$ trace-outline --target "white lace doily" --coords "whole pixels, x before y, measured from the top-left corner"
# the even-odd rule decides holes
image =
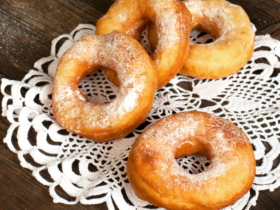
[[[53,79],[58,61],[66,50],[85,34],[95,34],[95,27],[91,25],[81,24],[69,34],[62,35],[52,41],[51,55],[36,62],[34,66],[37,70],[30,70],[22,81],[2,80],[1,90],[4,96],[2,103],[2,115],[7,117],[11,124],[4,139],[10,150],[17,154],[22,166],[31,170],[38,181],[47,186],[54,201],[66,204],[75,204],[79,202],[83,204],[95,204],[106,202],[109,210],[115,210],[114,202],[120,210],[147,210],[153,208],[150,204],[137,198],[132,189],[126,177],[126,162],[133,142],[146,127],[164,116],[179,112],[193,110],[202,111],[218,115],[229,120],[246,132],[253,146],[257,161],[256,176],[251,189],[247,194],[233,205],[225,209],[248,209],[257,202],[259,191],[269,189],[271,191],[280,186],[280,163],[274,163],[280,152],[279,136],[280,110],[280,42],[268,36],[256,36],[254,55],[247,65],[237,74],[218,80],[200,80],[178,75],[164,87],[156,92],[154,104],[147,121],[126,138],[106,143],[97,143],[68,132],[58,125],[52,113],[52,102],[51,98]],[[84,90],[90,102],[97,103],[103,103],[112,100],[117,93],[117,88],[110,83],[100,71],[89,74],[80,84],[80,88]],[[210,163],[204,156],[190,156],[176,160],[188,173],[198,173],[204,170]],[[191,37],[192,41],[204,43],[210,39],[208,35],[194,31]],[[65,197],[58,193],[57,188],[61,188],[69,195]],[[144,32],[143,44],[147,45],[147,32]],[[12,138],[12,134],[16,134],[16,139]]]

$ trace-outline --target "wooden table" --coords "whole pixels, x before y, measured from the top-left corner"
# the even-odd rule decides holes
[[[51,40],[62,34],[69,33],[80,23],[88,23],[95,24],[97,19],[101,17],[115,0],[0,0],[0,77],[16,80],[21,80],[28,71],[33,68],[34,62],[43,57],[50,56]],[[62,204],[54,204],[49,192],[48,187],[44,186],[33,177],[30,170],[22,168],[16,155],[10,151],[4,142],[0,141],[0,209],[10,210],[21,209],[88,209],[103,210],[107,209],[106,204],[92,206],[88,206],[79,204],[71,206]],[[230,0],[230,2],[240,5],[245,9],[251,20],[258,29],[257,34],[269,34],[280,41],[280,0]],[[256,207],[250,208],[253,210],[276,210],[280,209],[280,187],[273,192],[265,191],[260,192]],[[5,137],[9,124],[6,118],[1,116],[0,119],[0,138],[1,140]]]

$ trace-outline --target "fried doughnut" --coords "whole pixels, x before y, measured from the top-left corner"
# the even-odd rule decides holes
[[[214,42],[207,44],[197,44],[191,43],[189,55],[182,68],[180,73],[186,76],[195,77],[201,79],[218,79],[237,73],[249,60],[252,56],[254,48],[254,40],[255,36],[249,18],[244,10],[239,6],[235,5],[223,0],[188,0],[184,2],[192,16],[192,21],[191,23],[192,29],[200,29],[212,35],[216,39]],[[152,49],[155,49],[157,42],[157,36],[155,26],[151,26],[149,29],[149,39]]]
[[[142,46],[136,40],[129,36],[116,31],[114,31],[110,34],[98,36],[90,35],[85,36],[75,43],[62,57],[58,65],[55,76],[52,96],[53,106],[53,112],[57,122],[69,131],[95,141],[102,142],[124,137],[146,120],[148,114],[151,110],[157,85],[156,73],[153,62]],[[86,94],[78,88],[80,81],[89,73],[97,70],[100,67],[105,67],[111,69],[117,73],[121,82],[116,98],[107,104],[94,104],[88,103]]]
[[[232,204],[244,195],[250,188],[254,180],[256,164],[252,147],[245,133],[229,121],[216,116],[201,112],[184,112],[163,118],[146,129],[135,142],[132,147],[127,164],[127,175],[133,189],[138,197],[151,203],[156,206],[174,210],[210,210],[219,209]],[[200,154],[206,156],[211,162],[210,166],[204,171],[198,174],[193,174],[187,173],[175,162],[175,158],[183,157],[192,154]]]
[[[160,40],[156,50],[152,58],[154,62],[157,72],[158,84],[158,88],[160,88],[167,84],[177,74],[181,68],[188,55],[189,45],[190,21],[191,17],[189,12],[183,3],[178,0],[117,0],[110,8],[108,12],[101,18],[97,21],[96,28],[96,34],[104,34],[109,33],[114,29],[130,35],[139,39],[141,30],[145,27],[148,22],[151,21],[155,23]],[[117,79],[117,75],[107,70],[103,70],[108,79],[116,85],[120,84]]]

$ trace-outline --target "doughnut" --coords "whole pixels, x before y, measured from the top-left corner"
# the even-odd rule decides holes
[[[254,42],[255,36],[249,18],[244,10],[239,6],[235,5],[223,0],[188,0],[183,2],[189,10],[192,16],[191,29],[199,29],[210,34],[215,38],[214,42],[207,44],[198,44],[190,43],[190,49],[189,56],[180,71],[180,73],[186,76],[194,77],[200,79],[216,79],[223,78],[238,72],[249,60],[252,56],[254,49]],[[155,26],[151,25],[149,28],[149,39],[152,49],[156,49],[157,41],[157,36]]]
[[[153,62],[142,46],[133,38],[120,32],[114,31],[112,33],[104,35],[86,35],[76,42],[62,57],[57,67],[52,94],[53,110],[54,115],[58,123],[67,130],[84,137],[99,142],[103,142],[124,137],[145,121],[152,107],[155,92],[157,87],[156,72]],[[106,104],[94,104],[87,102],[87,96],[78,86],[81,80],[89,73],[98,70],[99,67],[105,67],[114,71],[118,74],[121,83],[116,98]]]
[[[158,84],[158,88],[165,86],[177,74],[181,68],[188,55],[189,47],[189,43],[190,23],[191,17],[189,12],[183,3],[178,0],[117,0],[103,17],[98,20],[96,26],[96,34],[105,34],[109,33],[113,30],[117,30],[124,33],[131,35],[139,40],[140,38],[141,31],[146,25],[150,21],[154,22],[159,36],[159,43],[154,53],[152,58],[154,62],[157,74]],[[120,84],[116,74],[105,69],[102,70],[111,82],[118,86]]]
[[[230,122],[222,118],[202,112],[194,112],[184,112],[168,116],[161,119],[146,129],[137,139],[134,143],[130,152],[127,164],[127,173],[128,179],[134,191],[139,198],[147,201],[156,206],[172,210],[212,210],[220,209],[232,204],[248,192],[254,180],[256,164],[252,147],[246,135],[240,129]],[[210,159],[211,164],[202,172],[198,174],[191,174],[186,172],[176,163],[175,158],[183,157],[191,154],[199,155],[203,155]]]

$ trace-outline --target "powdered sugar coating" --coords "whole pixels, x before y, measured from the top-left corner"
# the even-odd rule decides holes
[[[155,8],[156,18],[156,25],[157,29],[159,32],[159,41],[158,48],[159,50],[163,50],[171,46],[179,41],[180,41],[180,29],[180,22],[179,17],[181,16],[175,15],[176,13],[177,8],[170,7],[170,3],[171,4],[175,2],[171,0],[162,1],[157,0],[157,1],[150,1],[151,7]],[[182,27],[186,27],[185,25]]]
[[[84,133],[90,130],[105,132],[108,127],[116,129],[112,131],[119,130],[119,123],[126,117],[132,118],[133,112],[142,99],[146,96],[151,97],[151,101],[143,107],[144,109],[152,102],[155,85],[154,78],[147,80],[147,75],[153,75],[155,72],[150,59],[143,49],[136,41],[131,44],[131,38],[118,32],[114,32],[108,35],[96,36],[89,35],[84,37],[68,50],[62,58],[58,66],[57,72],[54,83],[53,104],[54,102],[54,112],[59,123],[68,129],[81,135],[89,135]],[[77,86],[86,74],[97,69],[99,67],[104,67],[114,69],[118,75],[122,84],[119,89],[116,98],[107,104],[91,104],[86,102],[86,96]],[[123,127],[129,126],[130,122],[124,122]],[[77,132],[83,128],[86,131]],[[152,92],[146,94],[147,89]]]
[[[223,78],[238,72],[248,61],[252,57],[255,37],[253,29],[251,25],[250,20],[245,11],[239,6],[230,3],[224,0],[185,0],[183,2],[190,12],[192,17],[191,24],[191,28],[201,30],[211,35],[215,40],[210,43],[201,44],[191,43],[189,54],[182,67],[180,73],[186,76],[194,77],[200,79],[216,79]],[[153,49],[155,49],[160,40],[158,39],[159,35],[154,26],[149,27],[149,40]]]
[[[160,60],[162,59],[159,55],[164,51],[172,48],[176,44],[182,42],[182,36],[189,36],[189,22],[180,20],[185,17],[182,12],[178,12],[178,6],[176,1],[170,0],[164,0],[166,1],[159,0],[150,1],[151,7],[155,9],[156,19],[155,24],[157,29],[158,37],[158,44],[155,51],[153,56],[156,69],[159,69],[162,61]],[[170,6],[173,4],[177,5],[173,7]]]
[[[202,205],[217,209],[233,202],[249,190],[254,178],[255,168],[255,161],[253,151],[250,143],[245,134],[238,128],[230,122],[219,117],[205,113],[199,112],[184,112],[173,115],[163,118],[152,125],[145,130],[136,141],[133,146],[128,161],[128,177],[136,193],[139,197],[156,205],[164,207],[168,209],[198,209]],[[211,162],[210,166],[204,171],[198,174],[190,174],[183,170],[175,161],[175,157],[185,156],[187,154],[203,154],[209,158]]]
[[[97,22],[97,34],[104,34],[108,33],[114,29],[138,38],[139,32],[150,20],[156,24],[160,40],[157,48],[152,57],[157,71],[158,83],[159,88],[167,84],[179,71],[188,54],[189,44],[190,22],[191,16],[183,3],[178,0],[117,0],[110,8],[108,12],[101,18]],[[116,75],[111,72],[104,70],[105,74],[114,84],[118,85],[121,83],[116,79]]]
[[[187,76],[195,77],[201,79],[216,79],[223,78],[238,72],[248,61],[252,56],[253,52],[255,35],[248,16],[242,7],[232,4],[224,0],[187,0],[183,2],[190,11],[192,15],[192,28],[194,29],[198,28],[212,35],[215,39],[214,41],[208,44],[191,44],[190,54],[183,66],[180,73]]]
[[[183,144],[193,144],[193,136],[210,150],[211,162],[211,166],[204,172],[199,175],[195,175],[189,174],[182,170],[174,160],[173,162],[171,171],[173,175],[177,175],[184,176],[193,181],[188,183],[189,187],[196,187],[201,184],[205,183],[205,181],[219,176],[230,168],[230,164],[224,161],[223,156],[231,152],[236,145],[236,140],[240,144],[245,144],[246,141],[245,134],[237,128],[233,127],[231,123],[215,116],[211,116],[207,121],[208,125],[204,126],[202,125],[206,120],[204,116],[194,116],[190,114],[186,116],[179,113],[175,120],[170,121],[169,118],[164,118],[156,126],[152,126],[143,133],[139,146],[148,150],[150,150],[161,155],[156,165],[163,167],[167,160],[174,159],[174,154],[177,148],[178,148]],[[178,182],[182,179],[176,179]],[[177,184],[182,184],[181,182]]]
[[[228,32],[235,30],[239,30],[242,28],[248,28],[248,21],[236,21],[236,14],[238,14],[241,19],[248,16],[247,15],[244,10],[239,6],[228,2],[223,0],[187,0],[183,2],[189,10],[193,16],[193,23],[191,23],[195,25],[202,24],[204,29],[211,33],[211,24],[215,24],[219,33],[217,38],[217,34],[212,34],[219,40],[225,39]],[[252,43],[254,40],[254,32],[251,26],[251,30],[252,38]],[[201,22],[205,21],[205,23]],[[207,25],[206,20],[208,23]],[[199,19],[199,24],[198,22]],[[249,25],[250,27],[250,22]]]

